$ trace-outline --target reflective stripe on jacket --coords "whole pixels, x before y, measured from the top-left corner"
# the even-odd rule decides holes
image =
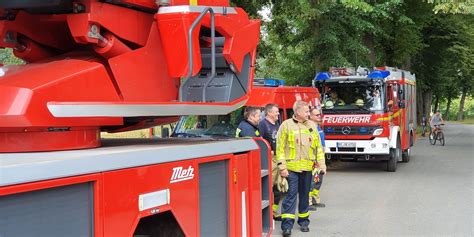
[[[283,122],[280,127],[277,134],[277,160],[280,170],[287,169],[294,172],[311,171],[316,160],[321,168],[326,168],[325,163],[325,158],[316,124],[309,120],[303,122],[299,122],[293,118]]]
[[[257,127],[252,124],[246,120],[242,120],[244,121],[241,121],[236,130],[236,137],[260,137],[260,133]]]

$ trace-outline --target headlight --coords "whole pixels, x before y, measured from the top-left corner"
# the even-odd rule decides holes
[[[378,135],[382,134],[383,132],[383,128],[379,128],[375,130],[374,129],[373,135],[377,136]]]

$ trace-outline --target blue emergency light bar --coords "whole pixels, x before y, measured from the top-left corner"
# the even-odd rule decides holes
[[[367,78],[372,79],[382,79],[388,77],[390,75],[390,71],[380,70],[374,70],[374,71],[370,73],[367,77]]]
[[[316,81],[324,81],[330,79],[331,77],[330,73],[326,72],[319,72],[321,73],[317,73],[314,79]]]
[[[255,78],[253,84],[254,86],[267,87],[276,87],[283,86],[285,85],[284,80],[269,78]]]
[[[264,86],[269,87],[275,87],[284,86],[284,81],[282,80],[269,78],[265,78],[264,81]]]

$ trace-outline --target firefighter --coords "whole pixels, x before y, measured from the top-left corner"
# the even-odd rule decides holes
[[[330,97],[329,100],[333,102],[335,107],[340,106],[345,106],[345,102],[341,99],[338,97],[338,93],[334,90],[331,90],[329,93]]]
[[[326,169],[322,169],[319,167],[326,167],[325,163],[325,159],[317,160],[313,169],[313,175],[310,193],[309,194],[309,210],[315,211],[317,207],[325,207],[325,204],[321,202],[319,194],[320,190],[323,180],[324,174],[326,173]],[[317,127],[323,149],[324,151],[325,144],[324,133],[320,125],[322,121],[321,117],[321,113],[319,109],[315,108],[310,108],[310,115],[309,119],[315,123]]]
[[[287,178],[289,188],[282,204],[282,222],[281,227],[283,232],[283,236],[290,236],[296,217],[295,212],[297,201],[297,196],[299,197],[298,204],[298,223],[302,232],[309,232],[309,223],[310,225],[308,205],[309,207],[309,194],[311,182],[313,165],[316,160],[324,160],[324,154],[316,126],[312,121],[308,120],[309,114],[309,108],[307,103],[302,101],[296,101],[293,107],[294,116],[290,119],[288,119],[281,124],[277,134],[277,164],[280,171],[280,175]],[[327,167],[320,167],[324,169]]]
[[[236,137],[260,137],[260,133],[257,126],[261,118],[261,111],[259,108],[255,107],[246,107],[244,113],[244,120],[240,122],[236,131]]]
[[[266,105],[264,109],[265,117],[259,124],[258,128],[261,135],[264,139],[268,141],[271,147],[272,151],[272,178],[273,186],[274,202],[272,206],[273,212],[273,219],[276,221],[281,221],[281,217],[278,213],[279,204],[282,194],[278,188],[277,182],[279,174],[275,155],[276,147],[276,136],[280,125],[279,118],[279,110],[277,105],[271,103]]]

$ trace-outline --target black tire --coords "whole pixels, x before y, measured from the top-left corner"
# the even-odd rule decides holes
[[[407,163],[410,161],[411,149],[411,147],[410,147],[404,151],[402,155],[402,162]]]
[[[440,132],[439,131],[438,138],[442,146],[446,145],[445,144],[445,142],[444,133]]]
[[[390,148],[390,151],[389,160],[387,160],[387,171],[390,172],[395,172],[397,167],[397,163],[398,163],[396,155],[396,148]]]
[[[409,148],[404,151],[402,155],[402,162],[407,163],[410,161],[411,151],[411,149],[413,145],[413,137],[414,136],[410,135],[410,143]]]
[[[435,134],[432,132],[430,132],[429,136],[429,140],[431,145],[435,145],[436,143],[437,138],[437,134]]]
[[[401,140],[399,134],[397,137],[397,147],[395,148],[391,148],[390,151],[390,157],[388,161],[387,162],[387,171],[390,172],[396,172],[398,160],[402,160],[402,155]]]

